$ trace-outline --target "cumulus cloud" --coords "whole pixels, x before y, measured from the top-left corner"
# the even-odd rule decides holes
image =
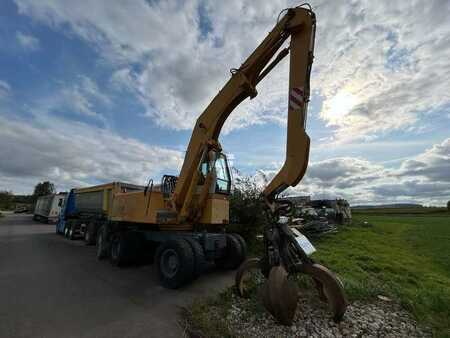
[[[110,1],[82,2],[69,2],[16,0],[20,12],[57,28],[69,26],[73,31],[98,49],[117,69],[113,79],[123,82],[131,89],[146,108],[146,114],[164,127],[178,129],[189,129],[198,115],[228,78],[228,69],[239,65],[264,37],[274,24],[279,10],[293,4],[289,1],[242,1],[210,2],[198,1],[122,2],[111,5]],[[317,43],[313,77],[314,93],[325,100],[319,116],[335,130],[335,139],[342,140],[373,137],[401,128],[412,127],[426,114],[450,104],[450,62],[448,56],[450,52],[450,3],[446,1],[411,1],[403,2],[358,0],[351,3],[344,1],[312,1],[318,17]],[[285,123],[287,107],[287,62],[279,71],[271,75],[259,88],[261,95],[250,103],[242,104],[226,123],[226,131],[266,122]]]
[[[142,185],[150,176],[157,180],[161,174],[167,172],[175,173],[180,169],[183,153],[157,146],[148,145],[133,139],[121,137],[111,132],[81,123],[69,122],[42,114],[33,121],[15,120],[7,119],[0,115],[0,159],[0,189],[10,189],[17,193],[30,193],[32,188],[38,181],[47,180],[54,182],[59,190],[66,190],[71,188],[113,181],[124,181]]]
[[[17,32],[16,33],[16,38],[19,44],[24,48],[30,50],[36,50],[40,48],[40,44],[39,39],[31,35],[23,33],[19,31]]]
[[[373,163],[361,158],[347,157],[333,158],[322,161],[310,162],[305,177],[297,187],[288,189],[287,193],[297,195],[310,195],[314,198],[320,198],[333,199],[338,197],[347,199],[353,204],[375,204],[405,202],[412,202],[442,205],[446,203],[450,195],[450,138],[449,138],[418,155],[402,161],[399,168],[389,168],[377,163]],[[258,185],[263,186],[276,174],[277,170],[259,170],[253,178]]]
[[[5,99],[10,96],[11,92],[11,88],[9,84],[6,82],[2,80],[0,80],[0,100]]]
[[[84,75],[80,75],[76,80],[70,83],[64,83],[59,86],[57,93],[51,95],[38,98],[31,109],[36,116],[43,112],[47,114],[52,113],[58,115],[62,112],[69,112],[81,116],[88,117],[106,124],[106,119],[98,109],[104,107],[111,107],[113,103],[110,97],[102,90],[98,86],[92,79]]]
[[[413,159],[407,160],[403,162],[397,175],[402,176],[406,175],[407,176],[423,178],[427,179],[430,181],[440,181],[450,183],[450,139],[447,139],[440,144],[436,144],[430,149]]]

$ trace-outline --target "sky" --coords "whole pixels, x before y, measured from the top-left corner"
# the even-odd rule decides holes
[[[163,174],[178,174],[195,120],[230,77],[229,70],[240,65],[274,26],[279,12],[298,3],[284,0],[230,1],[111,1],[1,0],[0,5],[0,184],[0,190],[9,190],[19,194],[31,193],[36,182],[47,180],[54,182],[58,191],[119,180],[143,185],[150,177],[158,181]],[[450,198],[450,38],[450,1],[354,1],[311,1],[317,17],[316,49],[311,82],[312,93],[308,116],[307,132],[311,138],[310,163],[305,177],[296,187],[289,190],[290,194],[311,195],[315,198],[347,198],[352,204],[419,203],[427,205],[444,205]],[[243,175],[271,177],[284,164],[288,94],[288,62],[287,58],[258,85],[258,96],[239,105],[227,121],[219,138],[232,166]]]

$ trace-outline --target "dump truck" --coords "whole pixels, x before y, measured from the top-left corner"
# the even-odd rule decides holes
[[[61,209],[64,203],[66,197],[66,193],[60,193],[58,194],[51,194],[44,196],[39,197],[36,202],[33,217],[34,220],[43,222],[47,223],[56,222],[58,221]]]
[[[292,203],[279,197],[283,191],[298,184],[305,174],[308,164],[310,139],[306,132],[307,111],[310,94],[310,78],[314,54],[316,19],[310,5],[304,4],[297,7],[285,9],[279,15],[275,26],[239,68],[231,68],[231,77],[198,118],[192,132],[179,175],[164,175],[158,185],[151,179],[143,190],[129,191],[111,190],[111,199],[102,199],[101,204],[110,203],[98,219],[94,215],[83,219],[83,212],[71,217],[70,208],[66,211],[64,231],[70,239],[82,233],[89,244],[93,242],[89,229],[94,228],[97,248],[97,258],[102,259],[108,257],[114,265],[124,265],[137,259],[151,248],[155,249],[154,258],[161,284],[168,288],[178,288],[192,281],[201,274],[208,260],[220,267],[233,269],[239,267],[236,277],[236,283],[241,293],[247,270],[256,265],[267,279],[263,292],[264,306],[280,323],[287,324],[292,322],[297,305],[298,291],[294,282],[287,276],[302,273],[311,277],[322,298],[327,301],[336,321],[342,320],[346,307],[345,293],[341,283],[331,271],[315,262],[309,255],[315,250],[309,240],[282,220],[292,214]],[[233,110],[245,99],[257,97],[257,85],[288,55],[290,55],[288,92],[286,157],[284,164],[263,191],[269,222],[263,231],[264,249],[261,259],[246,261],[246,243],[240,235],[227,232],[231,178],[227,159],[219,140],[222,127]],[[76,210],[78,195],[75,189],[73,204]]]
[[[61,215],[58,222],[56,231],[63,234],[70,239],[74,239],[80,236],[85,239],[88,244],[94,244],[98,230],[104,223],[110,219],[111,214],[113,197],[115,193],[122,192],[126,192],[144,190],[143,186],[136,185],[122,182],[113,182],[105,184],[75,189],[72,189],[66,198]]]

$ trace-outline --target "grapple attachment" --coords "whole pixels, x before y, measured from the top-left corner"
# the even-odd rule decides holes
[[[260,289],[259,294],[263,304],[279,323],[285,325],[291,325],[295,317],[300,290],[296,281],[291,278],[295,273],[302,273],[311,277],[318,291],[320,299],[328,304],[333,320],[337,322],[342,320],[346,310],[347,303],[343,286],[340,280],[327,268],[314,262],[308,257],[295,239],[295,233],[291,231],[285,225],[278,228],[272,228],[270,234],[266,235],[266,256],[262,259],[255,258],[245,261],[237,271],[235,283],[239,293],[243,297],[247,296],[246,282],[252,270],[261,270],[261,272],[270,271],[265,282]],[[274,252],[279,254],[274,259]],[[274,265],[270,262],[279,262]],[[269,268],[264,264],[269,264]]]

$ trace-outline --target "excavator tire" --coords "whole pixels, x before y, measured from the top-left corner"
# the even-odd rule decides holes
[[[245,260],[247,256],[247,245],[245,240],[241,235],[236,233],[232,233],[231,236],[235,237],[240,243],[242,248],[244,259]]]
[[[159,277],[162,285],[167,288],[172,289],[176,289],[191,282],[194,278],[195,266],[195,258],[193,249],[187,240],[183,239],[176,239],[172,240],[169,240],[161,244],[158,248],[155,255],[155,260]]]
[[[192,251],[193,249],[195,265],[194,272],[194,278],[197,278],[205,271],[206,267],[206,260],[203,248],[202,247],[199,242],[194,239],[190,238],[186,238],[186,241],[190,244]]]
[[[228,234],[227,237],[227,245],[226,252],[224,256],[217,259],[215,259],[215,263],[219,268],[230,269],[237,269],[240,265],[245,259],[245,255],[244,251],[245,249],[240,242],[235,236]]]

